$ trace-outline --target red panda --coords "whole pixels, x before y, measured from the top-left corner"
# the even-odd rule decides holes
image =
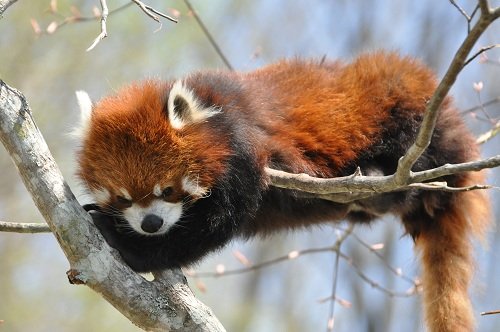
[[[126,263],[135,271],[148,271],[192,264],[237,237],[246,238],[261,234],[342,220],[365,224],[387,213],[399,216],[421,255],[423,267],[423,293],[426,320],[431,331],[470,331],[474,329],[473,313],[467,292],[472,273],[471,236],[480,234],[487,224],[489,208],[487,197],[481,191],[449,192],[414,190],[386,194],[348,204],[342,204],[301,196],[298,192],[270,186],[264,167],[325,178],[351,175],[358,166],[364,174],[390,175],[396,170],[398,160],[414,142],[427,102],[436,88],[436,80],[431,71],[414,59],[391,53],[380,52],[361,56],[349,64],[338,61],[291,60],[281,61],[251,72],[201,71],[175,81],[151,80],[133,84],[93,105],[86,93],[78,92],[82,115],[81,135],[82,145],[78,153],[78,174],[95,200],[94,221],[110,245],[118,250]],[[478,147],[448,98],[442,106],[430,146],[413,167],[414,172],[450,163],[461,163],[479,158]],[[465,173],[443,177],[450,186],[460,187],[484,182],[482,173]]]

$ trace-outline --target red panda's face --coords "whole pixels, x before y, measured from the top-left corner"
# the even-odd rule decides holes
[[[87,94],[83,92],[77,93],[82,114],[82,126],[78,130],[82,140],[82,147],[79,156],[79,167],[78,174],[99,206],[110,213],[117,214],[127,221],[133,231],[146,235],[160,235],[165,233],[181,219],[189,204],[208,195],[216,177],[223,171],[223,161],[228,156],[227,147],[211,134],[203,123],[219,111],[212,107],[204,109],[196,99],[193,92],[179,81],[170,85],[157,82],[148,82],[126,88],[115,96],[106,98],[93,106]]]

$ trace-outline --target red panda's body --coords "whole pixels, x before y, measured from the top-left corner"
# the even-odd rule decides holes
[[[472,265],[470,237],[483,229],[488,210],[487,198],[478,192],[405,191],[347,204],[341,204],[303,197],[292,191],[270,187],[264,172],[265,167],[322,177],[333,177],[351,174],[359,166],[364,174],[393,174],[399,159],[414,141],[427,102],[435,88],[435,79],[430,71],[415,61],[392,54],[378,53],[361,57],[352,63],[304,61],[283,61],[249,73],[219,72],[199,72],[175,82],[147,81],[124,89],[116,95],[103,100],[90,110],[89,102],[82,101],[86,120],[82,128],[83,146],[79,154],[80,174],[102,210],[114,217],[97,224],[108,242],[120,251],[125,261],[135,270],[144,271],[191,264],[210,252],[223,246],[235,236],[248,237],[275,231],[346,219],[355,222],[367,222],[386,213],[398,214],[422,254],[424,297],[428,324],[432,331],[470,331],[473,327],[473,319],[467,294]],[[451,163],[470,161],[478,157],[478,148],[448,99],[443,106],[430,147],[413,167],[415,171]],[[449,185],[458,187],[483,182],[480,173],[446,176]]]

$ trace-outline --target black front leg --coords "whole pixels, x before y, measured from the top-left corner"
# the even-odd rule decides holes
[[[96,227],[97,227],[109,245],[114,249],[118,250],[125,263],[131,267],[134,271],[141,272],[148,272],[154,269],[157,262],[158,254],[155,249],[158,245],[157,243],[158,239],[151,237],[142,236],[138,234],[129,234],[125,228],[119,225],[126,222],[102,212],[94,205],[89,204],[84,207],[90,214]]]

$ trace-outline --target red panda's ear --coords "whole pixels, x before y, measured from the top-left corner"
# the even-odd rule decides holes
[[[81,90],[75,92],[77,100],[80,110],[80,121],[77,127],[73,129],[71,134],[76,137],[81,138],[85,137],[87,135],[88,129],[90,126],[90,121],[92,112],[93,104],[87,92]]]
[[[220,110],[214,107],[204,107],[197,99],[193,91],[185,86],[182,81],[176,81],[173,85],[170,91],[167,104],[168,112],[168,116],[171,126],[175,129],[180,129],[189,124],[200,122],[220,112]]]

